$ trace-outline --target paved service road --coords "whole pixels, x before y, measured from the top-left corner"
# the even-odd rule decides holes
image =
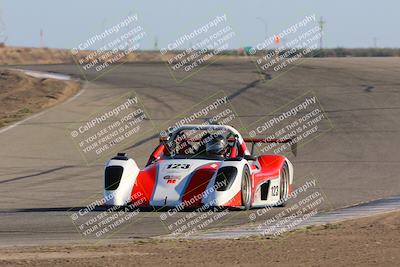
[[[228,96],[243,125],[249,125],[297,97],[312,89],[332,123],[332,129],[299,149],[297,157],[289,156],[295,167],[296,185],[300,183],[302,178],[311,174],[317,178],[319,187],[326,195],[325,209],[337,208],[384,197],[400,194],[399,172],[400,168],[400,58],[334,58],[328,59],[309,59],[284,73],[271,73],[260,76],[252,62],[221,62],[211,65],[185,81],[178,83],[173,79],[164,63],[140,63],[124,64],[93,81],[85,83],[83,92],[75,98],[0,134],[0,245],[50,242],[79,241],[81,237],[72,223],[69,208],[85,206],[92,200],[101,195],[103,162],[96,162],[89,166],[84,163],[67,130],[71,124],[84,121],[89,115],[97,112],[122,95],[135,91],[157,127],[215,93],[221,90]],[[160,219],[160,213],[143,211],[134,220],[111,238],[134,238],[155,236],[168,233],[166,226]],[[129,145],[126,150],[142,167],[157,142],[156,129],[145,138]],[[79,76],[78,68],[73,65],[44,65],[40,66],[23,66],[23,68],[42,71],[50,71]],[[228,226],[249,223],[249,212],[233,211],[218,226]],[[93,80],[96,76],[92,73],[86,77]],[[267,216],[280,210],[278,208]],[[184,216],[183,212],[176,217]]]

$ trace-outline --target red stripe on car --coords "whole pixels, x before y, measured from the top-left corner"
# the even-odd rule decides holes
[[[214,164],[210,164],[199,168],[194,173],[191,177],[188,186],[187,186],[182,198],[182,202],[191,203],[184,206],[186,207],[197,207],[202,205],[202,194],[206,189],[208,185],[210,180],[219,167]]]
[[[133,187],[131,195],[131,199],[132,203],[138,203],[138,206],[148,206],[153,193],[156,180],[157,172],[157,168],[156,164],[152,164],[139,172],[135,183]]]
[[[237,207],[242,205],[241,191],[239,191],[235,196],[222,206],[227,207]]]

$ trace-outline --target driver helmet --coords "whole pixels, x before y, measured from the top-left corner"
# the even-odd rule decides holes
[[[226,153],[227,141],[224,136],[220,135],[218,135],[216,136],[208,142],[206,144],[206,151],[208,155],[211,155],[222,156]]]

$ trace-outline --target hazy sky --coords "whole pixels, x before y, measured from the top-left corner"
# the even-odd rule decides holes
[[[231,46],[235,48],[255,44],[262,41],[265,35],[265,26],[262,20],[266,21],[269,35],[280,31],[308,15],[316,14],[318,18],[322,15],[326,22],[324,42],[326,47],[373,47],[373,38],[377,37],[377,45],[381,47],[400,47],[400,14],[400,1],[392,0],[382,1],[364,0],[318,0],[237,1],[233,0],[169,1],[151,1],[147,0],[139,1],[71,0],[67,1],[59,0],[0,0],[1,20],[5,28],[8,38],[6,43],[10,45],[35,47],[40,46],[40,28],[44,31],[45,45],[49,47],[66,48],[71,48],[96,33],[125,17],[131,12],[138,14],[140,23],[147,35],[141,44],[143,48],[150,49],[154,47],[155,36],[158,37],[159,48],[164,46],[171,41],[205,23],[216,16],[226,14],[230,25],[236,33],[236,37],[232,42]]]

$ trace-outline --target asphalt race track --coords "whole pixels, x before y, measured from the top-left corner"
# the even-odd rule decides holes
[[[243,124],[248,125],[312,89],[333,125],[331,130],[299,149],[297,157],[290,156],[295,168],[296,185],[302,178],[310,174],[317,178],[319,187],[327,196],[326,210],[352,205],[389,196],[400,195],[399,171],[400,167],[400,60],[396,58],[326,58],[320,59],[308,59],[294,67],[277,73],[259,74],[254,64],[250,62],[217,62],[203,69],[195,75],[179,83],[175,81],[164,63],[131,63],[122,65],[91,82],[86,82],[80,95],[10,129],[0,133],[0,245],[31,244],[49,242],[80,241],[81,237],[70,219],[71,208],[81,207],[88,204],[88,199],[101,195],[103,184],[103,162],[97,162],[88,166],[82,159],[67,130],[69,126],[96,112],[117,97],[135,91],[156,125],[161,125],[206,98],[221,90],[226,94]],[[167,234],[168,230],[160,219],[160,212],[143,211],[138,214],[134,221],[109,238],[117,239],[149,237]],[[130,144],[125,150],[142,166],[158,141],[155,135],[160,129],[155,129],[153,133],[135,143]],[[57,72],[80,77],[79,69],[73,65],[42,65],[38,66],[18,66],[26,69]],[[232,211],[217,227],[241,225],[249,222],[249,211]],[[96,79],[96,73],[88,73],[88,80]],[[176,216],[184,216],[184,211]]]

